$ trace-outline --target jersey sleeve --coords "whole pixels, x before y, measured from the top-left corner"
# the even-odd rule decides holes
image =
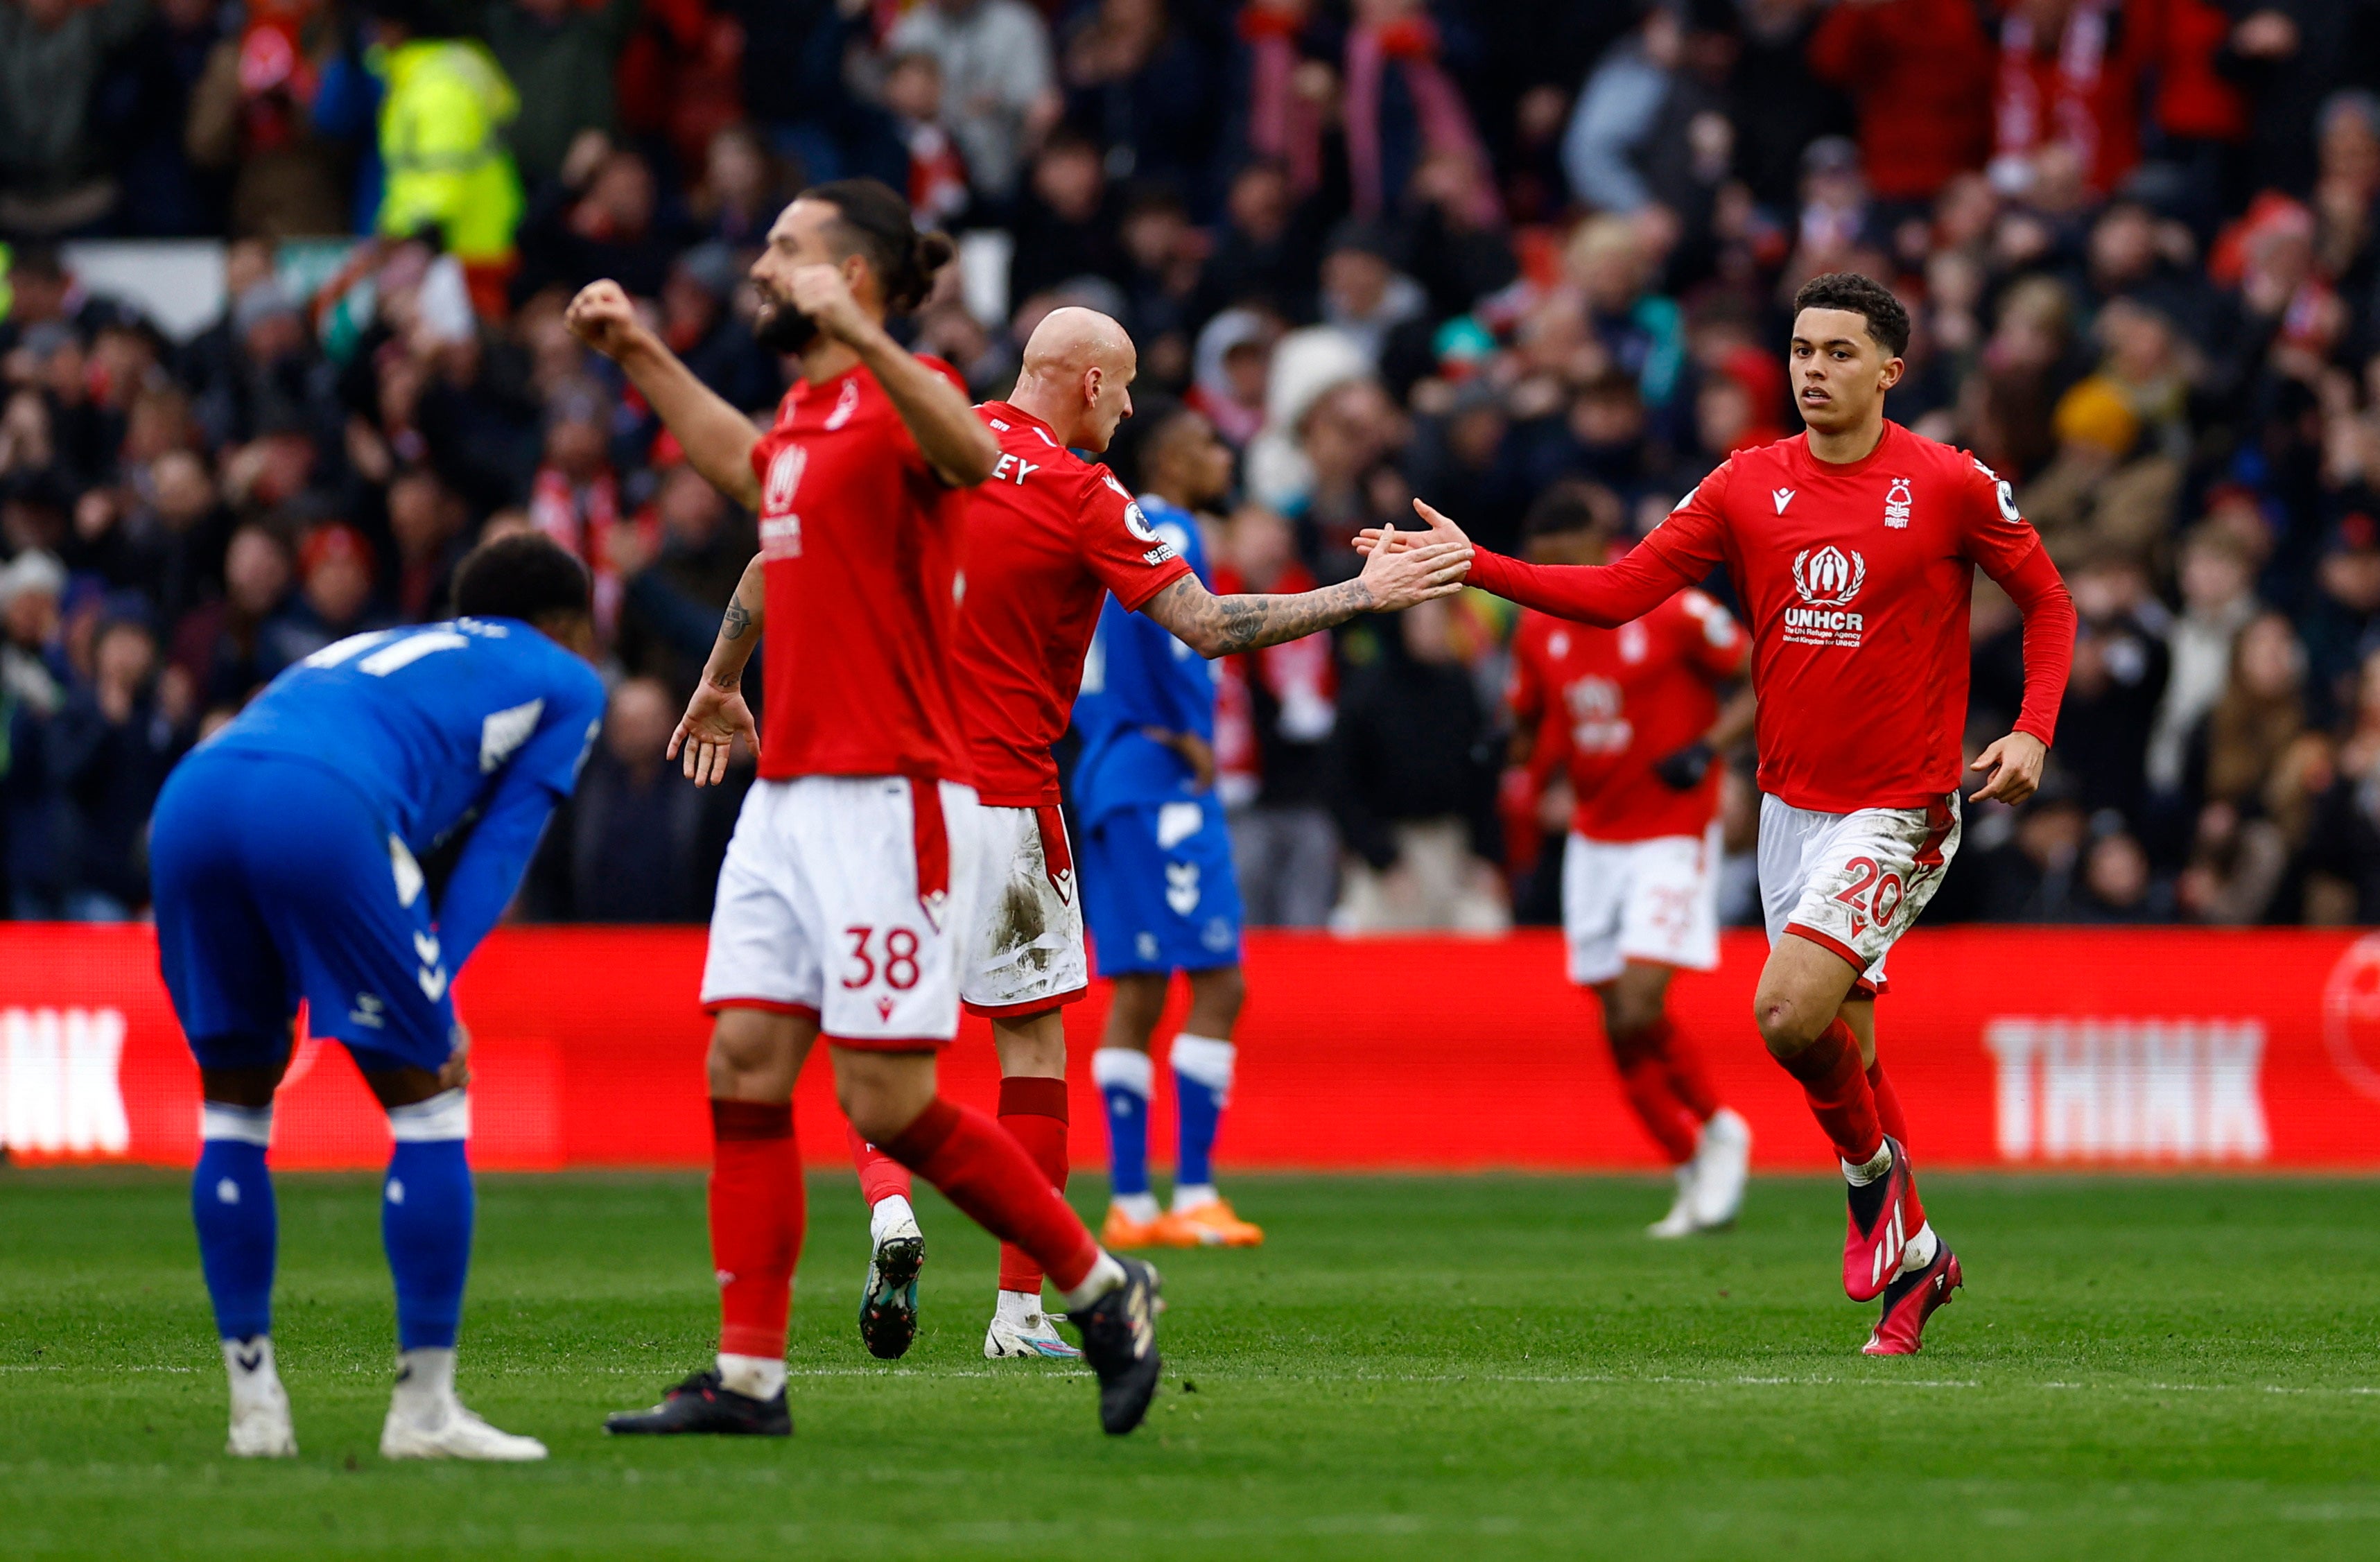
[[[2078,617],[2070,594],[2033,527],[2020,513],[2010,484],[1976,459],[1961,454],[1968,465],[1962,474],[1961,552],[2006,590],[2022,613],[2023,696],[2014,730],[2033,734],[2046,745],[2054,741],[2057,721],[2071,664]]]
[[[1688,588],[1676,599],[1682,618],[1682,652],[1690,662],[1715,682],[1742,677],[1749,668],[1750,637],[1725,607],[1700,589]]]
[[[1722,508],[1735,474],[1735,460],[1731,457],[1685,495],[1656,528],[1639,543],[1637,552],[1650,551],[1689,582],[1699,582],[1725,562],[1726,524]]]
[[[1151,526],[1130,493],[1105,466],[1089,467],[1075,512],[1080,555],[1087,567],[1127,610],[1137,611],[1161,588],[1193,571],[1182,553]]]
[[[602,685],[592,671],[570,657],[544,697],[535,731],[502,768],[458,857],[437,908],[438,930],[449,970],[458,970],[509,905],[552,810],[573,789],[600,727],[604,697]]]

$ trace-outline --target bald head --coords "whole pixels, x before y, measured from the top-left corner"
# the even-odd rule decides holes
[[[1129,387],[1137,370],[1136,349],[1121,325],[1111,317],[1086,308],[1070,306],[1054,309],[1036,327],[1025,347],[1020,376],[1011,403],[1050,424],[1062,444],[1097,453],[1105,451],[1120,420],[1132,415]]]

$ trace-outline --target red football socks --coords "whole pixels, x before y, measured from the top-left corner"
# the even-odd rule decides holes
[[[1811,1046],[1781,1063],[1802,1084],[1812,1113],[1834,1144],[1841,1160],[1855,1167],[1873,1159],[1883,1144],[1876,1100],[1861,1060],[1857,1038],[1839,1016]]]
[[[721,1352],[775,1360],[784,1356],[792,1278],[802,1243],[806,1217],[806,1190],[793,1131],[791,1104],[713,1099],[710,1106],[714,1134],[714,1164],[708,1194],[712,1254],[721,1290],[722,1321]]]
[[[1079,1289],[1100,1256],[1092,1236],[1025,1148],[992,1118],[939,1096],[896,1138],[880,1145],[886,1154],[924,1178],[993,1235],[1027,1252],[1062,1291]]]
[[[1000,1082],[998,1123],[1022,1145],[1053,1187],[1062,1193],[1069,1175],[1067,1086],[1063,1079],[1041,1077],[1008,1077]],[[1000,1253],[999,1287],[1002,1290],[1038,1295],[1043,1282],[1043,1270],[1027,1253],[1012,1242],[1003,1242]]]
[[[897,1195],[906,1198],[913,1189],[909,1172],[864,1138],[846,1120],[846,1132],[864,1201],[871,1208],[885,1198]]]
[[[1875,1103],[1877,1118],[1883,1132],[1907,1148],[1911,1143],[1902,1108],[1895,1089],[1884,1072],[1880,1060],[1866,1069],[1865,1073]]]
[[[1706,1071],[1700,1052],[1689,1039],[1678,1032],[1666,1013],[1647,1034],[1666,1068],[1670,1089],[1697,1124],[1707,1121],[1719,1108],[1720,1102]]]
[[[1662,1054],[1661,1041],[1669,1027],[1666,1021],[1642,1032],[1609,1038],[1616,1067],[1628,1099],[1647,1132],[1673,1166],[1692,1160],[1697,1144],[1696,1120],[1673,1090],[1670,1072]]]

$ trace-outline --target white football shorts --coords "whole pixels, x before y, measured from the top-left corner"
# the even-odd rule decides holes
[[[1071,846],[1060,808],[987,805],[980,809],[981,885],[962,986],[962,998],[967,1010],[994,1018],[1038,1013],[1082,998],[1088,983],[1085,927]]]
[[[1794,808],[1772,794],[1763,794],[1758,836],[1758,867],[1767,929],[1771,944],[1789,932],[1816,942],[1863,970],[1856,989],[1869,995],[1886,991],[1885,955],[1937,893],[1961,838],[1961,799],[1954,791],[1926,808],[1867,808],[1838,815]]]
[[[811,776],[756,782],[747,794],[721,871],[701,990],[705,1009],[748,1007],[815,1014],[823,1034],[840,1043],[894,1050],[945,1045],[957,1032],[962,968],[981,885],[981,808],[968,785],[892,777]]]
[[[1720,832],[1715,821],[1702,836],[1668,836],[1632,842],[1601,842],[1573,831],[1568,838],[1563,865],[1562,906],[1571,981],[1585,987],[1616,978],[1630,961],[1705,972],[1718,965],[1717,896]]]

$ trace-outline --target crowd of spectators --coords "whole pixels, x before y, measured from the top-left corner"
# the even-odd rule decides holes
[[[1866,271],[1908,299],[1916,330],[1891,414],[2009,476],[2074,587],[2082,636],[2048,784],[2028,807],[1975,809],[1935,919],[2224,923],[2380,921],[2380,3],[2350,0],[0,0],[0,881],[9,916],[139,915],[146,813],[169,766],[282,668],[346,634],[440,614],[453,563],[478,538],[537,527],[589,562],[613,692],[607,734],[524,890],[525,915],[606,920],[700,917],[736,799],[688,788],[657,756],[753,540],[753,525],[693,474],[635,393],[562,327],[573,288],[616,277],[707,383],[758,414],[782,392],[785,368],[750,342],[744,268],[781,203],[808,180],[881,176],[964,245],[913,331],[988,397],[1005,388],[1032,324],[1061,302],[1114,313],[1140,345],[1143,387],[1187,399],[1239,452],[1232,513],[1211,518],[1220,589],[1293,590],[1351,574],[1354,533],[1429,496],[1490,547],[1514,548],[1530,504],[1558,482],[1640,533],[1731,451],[1791,432],[1781,301],[1819,271]],[[1563,803],[1504,777],[1506,605],[1475,594],[1225,664],[1218,754],[1257,922],[1488,928],[1549,916]],[[176,237],[223,240],[224,314],[186,340],[75,274],[80,241]],[[2022,677],[2014,610],[1978,582],[1971,743],[2006,730]],[[1741,755],[1727,792],[1731,913],[1747,917],[1752,795]]]

